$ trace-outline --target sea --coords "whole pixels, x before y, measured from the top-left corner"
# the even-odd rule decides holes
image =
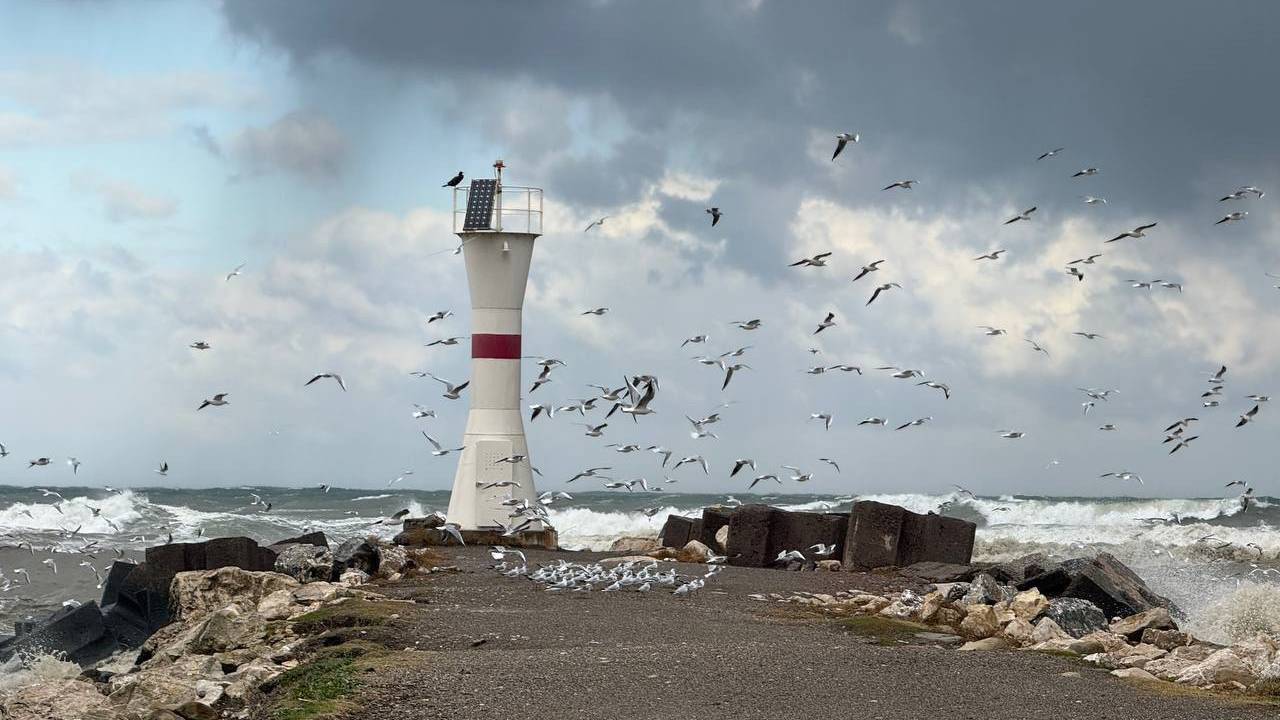
[[[551,506],[550,517],[565,548],[602,550],[623,536],[656,536],[669,513],[696,515],[707,505],[760,502],[791,510],[847,512],[856,499],[891,503],[918,512],[936,511],[977,523],[975,560],[999,561],[1037,552],[1061,559],[1107,550],[1134,569],[1154,590],[1172,599],[1185,614],[1183,625],[1205,639],[1224,641],[1253,629],[1280,629],[1280,499],[1260,496],[1245,510],[1238,498],[1126,498],[896,494],[845,496],[812,494],[736,495],[593,491],[578,493]],[[246,486],[200,489],[140,488],[109,491],[100,488],[61,487],[48,490],[0,486],[0,633],[10,633],[15,620],[42,618],[69,601],[89,601],[100,597],[100,580],[115,559],[140,561],[146,547],[169,541],[190,542],[205,538],[244,535],[268,543],[318,529],[334,541],[371,534],[390,539],[400,528],[388,519],[401,509],[416,517],[447,508],[448,491],[291,488]]]

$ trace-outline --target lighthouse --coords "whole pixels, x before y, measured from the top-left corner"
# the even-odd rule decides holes
[[[502,537],[499,523],[515,526],[524,520],[511,517],[513,500],[537,506],[531,455],[524,433],[521,409],[522,306],[535,242],[542,230],[542,189],[502,184],[503,162],[496,161],[494,179],[473,179],[468,188],[454,187],[454,231],[461,240],[472,306],[470,407],[447,515],[450,521],[458,524],[467,543],[556,547],[555,531],[541,522],[535,522],[513,537]]]

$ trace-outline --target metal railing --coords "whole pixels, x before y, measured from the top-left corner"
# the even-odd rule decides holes
[[[494,201],[494,207],[489,228],[466,232],[506,232],[542,235],[543,193],[541,188],[505,185],[500,185]],[[466,212],[468,196],[470,186],[453,188],[453,233],[462,233]]]

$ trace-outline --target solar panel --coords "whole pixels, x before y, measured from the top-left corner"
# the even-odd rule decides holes
[[[482,230],[491,229],[491,224],[495,198],[496,180],[492,179],[479,179],[471,181],[467,199],[467,206],[464,221],[463,231]]]

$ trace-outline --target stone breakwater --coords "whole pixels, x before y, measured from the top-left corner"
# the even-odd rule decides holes
[[[830,594],[798,592],[751,595],[754,600],[795,605],[827,615],[868,617],[901,622],[919,640],[953,646],[960,651],[1022,650],[1074,655],[1121,678],[1178,684],[1209,690],[1274,695],[1280,686],[1280,641],[1266,633],[1225,646],[1205,641],[1180,630],[1168,608],[1157,606],[1122,617],[1109,617],[1091,601],[1069,597],[1049,598],[1036,587],[1024,590],[996,581],[991,574],[980,573],[970,582],[938,582],[925,594],[909,590],[883,595],[851,589]]]

